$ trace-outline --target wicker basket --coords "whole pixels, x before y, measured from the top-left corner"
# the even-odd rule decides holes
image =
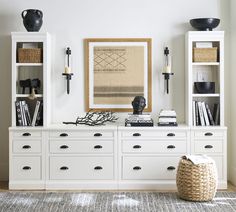
[[[43,56],[42,53],[42,49],[40,48],[30,48],[32,49],[24,48],[19,48],[18,51],[18,62],[21,63],[42,63],[43,59],[42,61]]]
[[[217,62],[217,47],[212,47],[214,48],[193,48],[193,62]]]
[[[181,159],[178,167],[176,180],[178,191],[179,197],[186,200],[195,201],[208,201],[213,199],[215,195],[217,186],[217,172],[215,163],[207,163],[195,165],[190,161],[185,159]]]

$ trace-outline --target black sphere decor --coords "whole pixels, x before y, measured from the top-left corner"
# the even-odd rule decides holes
[[[37,9],[28,9],[23,11],[22,11],[21,15],[23,19],[23,23],[25,27],[28,32],[37,32],[39,31],[41,27],[43,22],[42,17],[43,19],[43,15],[42,11],[41,11]]]
[[[212,31],[212,29],[216,28],[219,24],[220,23],[220,19],[216,18],[197,18],[195,19],[191,19],[190,22],[191,26],[196,29],[200,31]]]

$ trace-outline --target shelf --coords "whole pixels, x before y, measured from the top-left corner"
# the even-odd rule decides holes
[[[218,66],[221,64],[218,62],[192,62],[192,65],[197,66],[207,66],[205,65],[210,66]]]
[[[22,97],[20,98],[25,98],[30,96],[30,94],[16,94],[16,98]],[[36,94],[35,96],[38,98],[43,97],[43,95],[41,94]]]
[[[220,94],[218,93],[214,94],[192,94],[192,97],[220,97]]]
[[[16,66],[43,66],[43,63],[16,63]]]

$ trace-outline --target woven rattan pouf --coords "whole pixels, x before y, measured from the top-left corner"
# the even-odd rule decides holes
[[[190,161],[185,159],[181,159],[179,163],[177,173],[176,180],[179,197],[186,200],[195,201],[208,201],[213,199],[215,195],[217,186],[217,172],[215,164],[214,162],[200,164],[196,165],[194,164]]]

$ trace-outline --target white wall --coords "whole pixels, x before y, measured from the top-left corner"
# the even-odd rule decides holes
[[[47,31],[53,35],[53,71],[52,100],[53,106],[52,115],[54,123],[60,123],[63,121],[71,121],[84,112],[84,72],[83,39],[88,37],[92,38],[101,37],[116,37],[120,38],[129,37],[149,37],[153,39],[153,86],[152,90],[153,94],[153,117],[156,118],[158,113],[161,108],[174,108],[177,112],[179,121],[184,122],[184,35],[187,31],[192,29],[188,22],[190,18],[203,17],[218,17],[224,20],[221,9],[223,0],[180,0],[176,1],[170,0],[91,0],[84,1],[80,0],[75,1],[55,0],[26,0],[22,1],[14,0],[0,0],[0,62],[1,66],[0,89],[1,108],[0,113],[0,179],[7,179],[8,161],[8,126],[10,126],[10,95],[11,69],[10,62],[11,54],[10,31],[25,31],[20,13],[25,9],[32,8],[39,8],[44,12],[43,25],[40,31]],[[172,64],[175,74],[171,81],[171,89],[169,95],[164,94],[164,82],[161,73],[163,58],[163,49],[164,45],[168,45],[171,51],[173,58]],[[75,74],[71,83],[71,95],[66,94],[66,83],[64,79],[61,75],[64,65],[64,50],[67,46],[71,47],[73,54],[73,70]]]

